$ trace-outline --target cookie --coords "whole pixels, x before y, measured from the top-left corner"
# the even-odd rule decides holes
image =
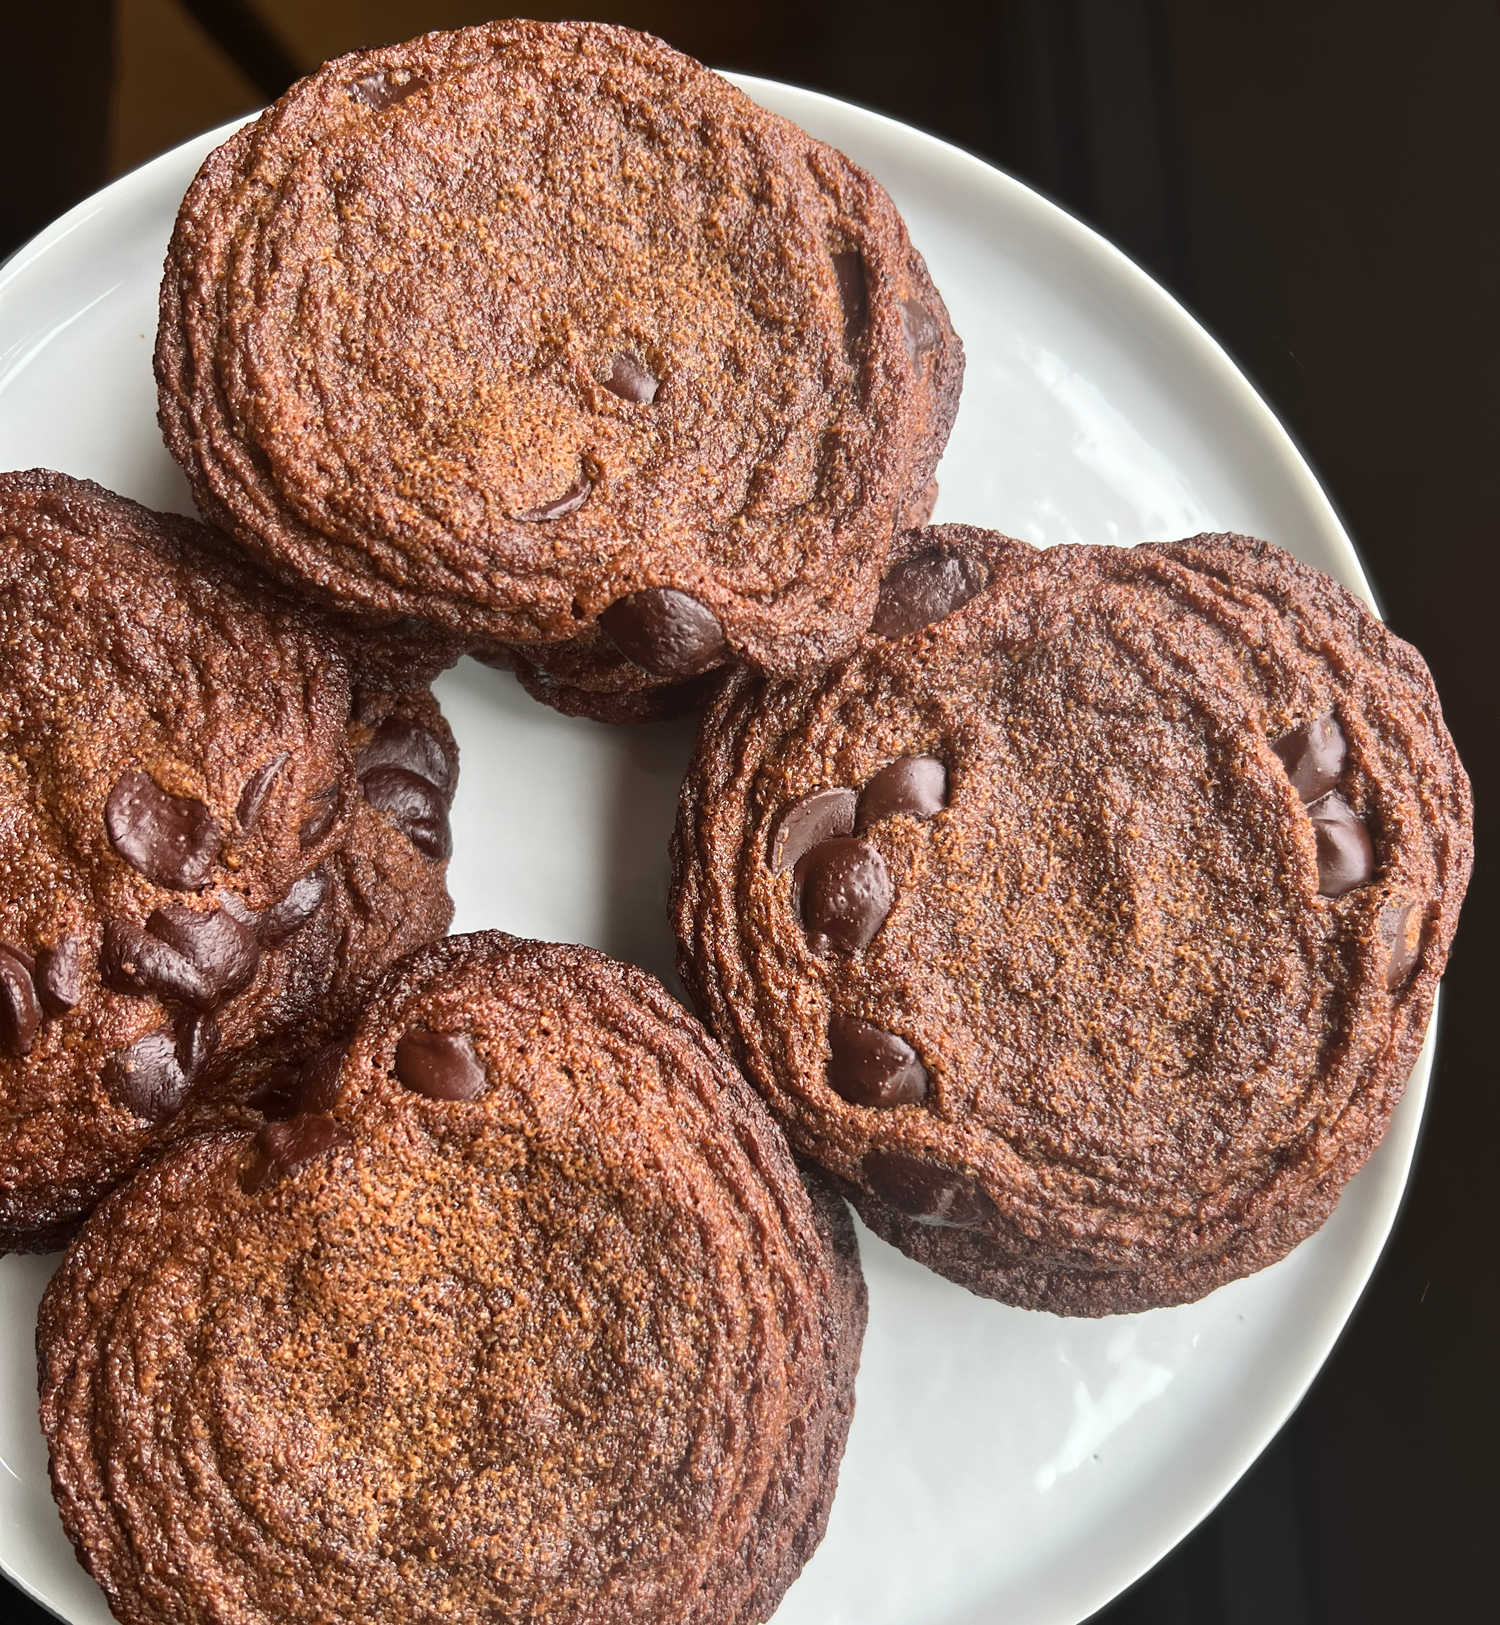
[[[1418,1054],[1473,857],[1469,789],[1422,658],[1333,580],[1267,543],[1225,535],[1130,549],[1061,547],[1042,552],[991,533],[941,526],[913,537],[886,582],[872,632],[852,657],[819,678],[770,684],[737,674],[710,710],[682,796],[674,847],[674,913],[682,972],[707,1020],[778,1112],[795,1146],[834,1173],[875,1232],[970,1290],[1018,1305],[1092,1316],[1184,1302],[1272,1262],[1317,1228],[1379,1140]]]
[[[375,977],[404,954],[444,936],[454,909],[443,880],[453,844],[447,817],[457,782],[457,746],[433,696],[427,689],[356,689],[348,733],[352,773],[358,785],[348,842],[321,871],[327,882],[325,900],[316,917],[287,944],[286,994],[275,1031],[231,1056],[200,1081],[196,1094],[215,1105],[246,1100],[264,1112],[267,1092],[274,1099],[331,1038],[354,1020]]]
[[[36,470],[0,476],[0,632],[8,655],[0,680],[5,753],[0,762],[0,1249],[47,1250],[168,1136],[243,1111],[227,1081],[244,1051],[297,1055],[326,1036],[317,1027],[339,1000],[352,1001],[393,958],[447,929],[446,810],[457,756],[429,694],[387,686],[352,704],[350,659],[391,684],[382,650],[351,652],[324,617],[297,605],[194,522],[149,511],[87,482]]]
[[[518,669],[536,691],[593,714],[661,714],[692,696],[639,697],[740,660],[774,673],[822,665],[867,627],[898,521],[931,501],[931,480],[957,408],[963,354],[942,302],[888,195],[857,166],[656,39],[600,24],[504,21],[345,57],[324,66],[208,158],[182,205],[164,273],[156,360],[162,430],[204,513],[279,576],[368,619],[417,618]]]
[[[176,1147],[98,1209],[44,1296],[38,1330],[42,1414],[58,1508],[81,1557],[125,1625],[219,1616],[286,1623],[490,1618],[725,1625],[766,1620],[822,1535],[851,1413],[865,1302],[848,1212],[825,1188],[809,1198],[780,1133],[717,1046],[651,977],[592,952],[481,933],[420,950],[382,982],[317,1100],[256,1134],[222,1133]]]

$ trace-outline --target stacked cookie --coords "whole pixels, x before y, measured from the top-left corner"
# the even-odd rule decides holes
[[[1043,552],[994,534],[951,525],[915,535],[885,584],[873,628],[854,655],[818,677],[767,684],[736,677],[711,708],[681,797],[673,904],[683,974],[709,1021],[769,1100],[798,1148],[830,1170],[876,1233],[969,1289],[1023,1306],[1096,1316],[1186,1301],[1275,1260],[1318,1227],[1382,1135],[1424,1035],[1473,857],[1470,794],[1424,663],[1349,593],[1271,545],[1226,535],[1134,549],[1062,547]]]

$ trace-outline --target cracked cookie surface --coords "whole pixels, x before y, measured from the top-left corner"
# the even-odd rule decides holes
[[[836,1175],[871,1228],[931,1267],[982,1294],[1063,1313],[1104,1314],[1185,1301],[1277,1259],[1319,1225],[1380,1138],[1421,1046],[1473,857],[1470,793],[1423,660],[1331,579],[1266,543],[1225,535],[1130,549],[1060,547],[1045,551],[955,525],[913,534],[888,578],[874,626],[855,654],[821,677],[774,683],[736,674],[710,710],[683,792],[674,847],[674,913],[682,973],[706,1018],[783,1119],[796,1146]]]
[[[808,1193],[779,1131],[724,1054],[652,977],[586,949],[525,942],[495,932],[450,938],[410,956],[381,982],[315,1097],[257,1133],[215,1134],[174,1148],[104,1204],[84,1228],[44,1298],[38,1325],[42,1416],[58,1508],[83,1560],[126,1625],[159,1625],[231,1612],[249,1622],[427,1621],[440,1616],[623,1625],[749,1625],[767,1618],[822,1536],[849,1422],[866,1305],[849,1215],[824,1183]]]
[[[164,274],[156,361],[163,431],[204,512],[265,565],[333,604],[372,617],[420,617],[519,672],[541,698],[597,716],[657,715],[693,700],[679,688],[725,661],[781,672],[827,662],[866,626],[897,523],[923,504],[957,407],[963,356],[941,300],[888,195],[857,166],[650,36],[595,24],[508,21],[417,40],[329,62],[208,158],[183,203]]]

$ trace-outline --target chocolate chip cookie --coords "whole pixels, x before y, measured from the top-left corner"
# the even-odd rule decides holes
[[[1187,1301],[1277,1259],[1320,1225],[1381,1136],[1424,1036],[1472,861],[1470,793],[1424,662],[1337,583],[1268,543],[1224,535],[1130,549],[1059,547],[1043,553],[991,533],[944,526],[915,535],[885,582],[873,630],[854,655],[819,678],[771,683],[736,674],[711,709],[683,792],[675,845],[674,917],[682,971],[708,1021],[776,1109],[796,1146],[835,1173],[872,1229],[976,1293],[1061,1313],[1097,1315]]]
[[[352,655],[329,623],[251,570],[201,525],[141,508],[90,483],[39,470],[0,476],[0,629],[7,655],[0,684],[0,1192],[0,1249],[46,1250],[168,1135],[242,1111],[229,1081],[246,1049],[297,1055],[394,957],[447,929],[446,812],[456,754],[427,691],[387,686],[352,700],[350,659],[383,673],[375,650]]]
[[[656,714],[692,701],[679,686],[728,661],[779,673],[825,664],[867,627],[898,521],[923,507],[957,407],[963,356],[942,302],[888,195],[858,167],[656,39],[600,24],[505,21],[348,56],[325,65],[208,158],[182,205],[164,276],[156,361],[162,429],[204,512],[267,567],[339,607],[373,618],[418,617],[517,670],[542,697],[597,716]]]
[[[256,1133],[220,1133],[177,1146],[106,1202],[85,1226],[43,1300],[38,1331],[42,1412],[57,1503],[81,1557],[126,1625],[220,1616],[307,1623],[497,1619],[737,1625],[766,1619],[821,1538],[850,1419],[865,1303],[848,1212],[826,1188],[809,1198],[780,1133],[722,1052],[651,977],[592,952],[483,933],[420,950],[382,982],[316,1100]]]

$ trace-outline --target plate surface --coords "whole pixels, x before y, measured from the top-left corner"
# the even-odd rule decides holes
[[[777,1614],[777,1625],[1074,1625],[1142,1574],[1214,1506],[1284,1422],[1328,1353],[1370,1275],[1394,1218],[1411,1160],[1430,1068],[1430,1038],[1385,1140],[1322,1231],[1278,1265],[1187,1307],[1089,1323],[1023,1312],[975,1299],[861,1232],[872,1307],[855,1420],[827,1538]],[[982,523],[1030,540],[1134,543],[1229,528],[1273,539],[1368,597],[1359,562],[1330,505],[1284,431],[1224,353],[1168,295],[1106,242],[1018,183],[936,139],[832,99],[760,80],[738,80],[756,98],[846,151],[889,187],[946,298],[969,359],[962,409],[942,468],[938,519]],[[588,942],[674,980],[664,910],[666,842],[693,732],[689,723],[614,730],[554,714],[529,700],[511,678],[466,661],[437,685],[464,756],[454,816],[456,931],[495,926],[538,937]],[[170,152],[71,211],[0,270],[0,468],[50,465],[157,506],[191,512],[188,487],[160,444],[150,363],[161,260],[178,203],[197,166],[228,128]],[[0,1261],[0,1564],[17,1583],[74,1625],[109,1620],[102,1596],[76,1563],[51,1502],[35,1405],[34,1308],[56,1259]]]

